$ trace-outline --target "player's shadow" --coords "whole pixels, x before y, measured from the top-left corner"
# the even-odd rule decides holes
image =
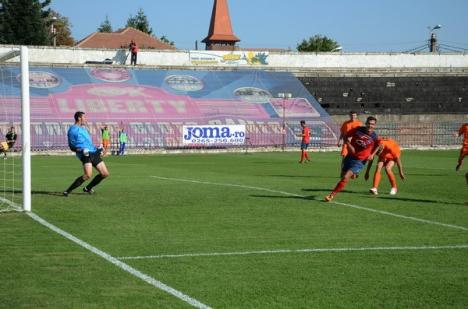
[[[306,200],[308,201],[313,200],[317,200],[317,197],[315,196],[300,196],[282,195],[261,195],[253,194],[255,195],[250,195],[251,197],[258,198],[264,198],[283,199],[287,199]]]
[[[332,187],[328,187],[330,188],[312,188],[302,189],[302,191],[307,192],[320,192],[327,193],[327,194],[331,191]],[[346,193],[355,193],[353,194],[365,193],[362,191],[355,191],[346,189],[339,192]]]
[[[408,198],[392,196],[384,196],[378,195],[380,196],[369,195],[365,195],[365,197],[370,198],[377,198],[392,201],[396,200],[406,202],[415,202],[433,204],[454,205],[460,206],[459,205],[461,204],[452,202],[444,201],[432,200],[426,199],[422,199]]]
[[[34,195],[41,195],[58,196],[63,196],[62,192],[48,191],[42,191],[35,190],[31,191],[31,194]]]
[[[40,191],[34,190],[30,193],[33,195],[43,195],[54,196],[58,196],[63,197],[63,192],[49,191]],[[88,193],[82,192],[74,192],[73,195],[89,195]]]
[[[305,178],[322,179],[336,179],[337,177],[330,176],[326,176],[308,175],[278,175],[272,174],[274,175],[257,175],[255,176],[264,177],[275,177],[294,178]]]
[[[450,176],[450,174],[446,173],[448,174],[444,174],[440,173],[438,174],[426,173],[428,174],[422,173],[406,173],[407,176],[424,176],[437,177]]]

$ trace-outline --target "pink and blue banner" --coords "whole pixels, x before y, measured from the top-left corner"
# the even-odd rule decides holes
[[[182,136],[183,126],[204,125],[246,125],[253,128],[260,127],[265,140],[277,142],[277,134],[286,134],[289,141],[295,142],[293,129],[280,132],[284,121],[289,127],[303,118],[321,124],[316,128],[330,131],[330,118],[297,78],[289,73],[242,70],[234,71],[192,71],[118,68],[109,67],[101,68],[76,68],[32,67],[30,71],[30,83],[32,136],[35,149],[66,147],[66,130],[73,121],[73,114],[78,110],[86,113],[90,123],[90,131],[99,143],[99,127],[105,123],[117,132],[119,127],[126,127],[129,135],[129,144],[138,147],[181,147],[185,145]],[[20,101],[20,75],[18,67],[0,67],[0,129],[2,133],[10,124],[19,125],[21,112]],[[278,92],[291,92],[291,99],[278,98]],[[253,138],[257,144],[266,143]]]

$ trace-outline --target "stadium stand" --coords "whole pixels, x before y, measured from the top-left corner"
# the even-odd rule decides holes
[[[385,77],[316,77],[299,77],[300,80],[326,111],[333,115],[345,114],[352,110],[366,114],[468,114],[468,76],[449,76]]]

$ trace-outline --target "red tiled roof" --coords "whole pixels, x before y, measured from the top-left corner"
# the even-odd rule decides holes
[[[214,2],[211,19],[209,31],[208,36],[201,42],[207,43],[211,41],[237,42],[241,40],[236,36],[233,33],[227,2],[227,0],[215,0]]]
[[[140,49],[146,49],[175,50],[176,48],[148,34],[133,28],[129,27],[110,33],[98,32],[93,33],[77,43],[75,47],[94,48],[107,48],[112,49],[123,48],[127,48],[131,40],[136,42]]]

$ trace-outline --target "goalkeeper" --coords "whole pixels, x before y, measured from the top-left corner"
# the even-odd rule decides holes
[[[93,188],[101,182],[105,178],[109,176],[109,173],[105,164],[101,157],[101,149],[97,149],[94,145],[88,131],[85,127],[87,120],[84,112],[78,111],[74,114],[75,124],[68,129],[68,142],[70,149],[76,153],[76,157],[82,162],[84,174],[76,178],[69,188],[64,191],[63,195],[67,197],[70,193],[84,182],[91,178],[92,174],[92,168],[95,167],[99,174],[95,176],[89,184],[83,188],[83,191],[90,194],[94,193]]]
[[[7,142],[0,142],[0,154],[3,153],[4,155],[3,159],[7,159],[7,152],[9,148],[9,146]]]

